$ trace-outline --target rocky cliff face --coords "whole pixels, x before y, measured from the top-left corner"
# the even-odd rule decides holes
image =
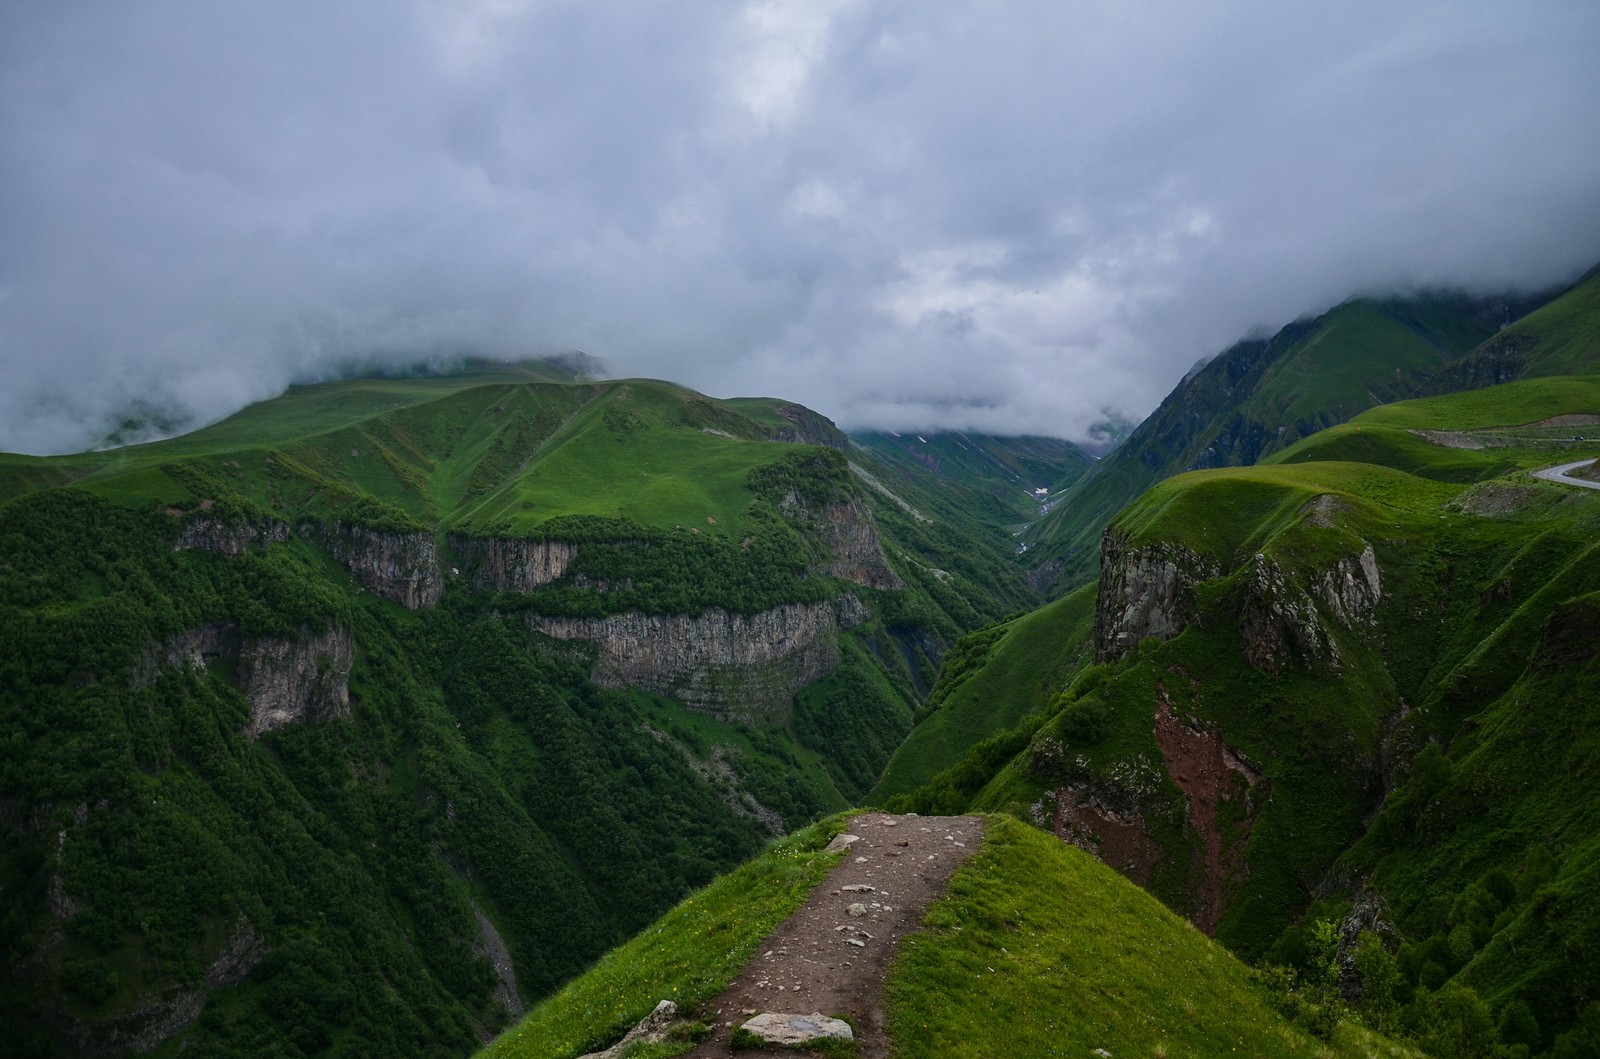
[[[560,578],[578,552],[578,544],[566,541],[452,536],[449,543],[465,564],[467,580],[474,589],[525,593]]]
[[[313,723],[349,714],[348,679],[354,656],[354,641],[347,630],[333,628],[319,635],[303,634],[300,638],[261,637],[244,641],[236,675],[241,690],[251,704],[250,737],[254,739],[265,733],[295,723]]]
[[[837,502],[826,505],[818,515],[817,519],[825,547],[832,558],[821,572],[864,587],[895,590],[904,588],[904,584],[890,568],[871,514],[860,496],[854,496],[847,502]]]
[[[828,558],[812,567],[815,573],[842,579],[861,586],[879,589],[902,589],[904,584],[889,566],[870,511],[859,493],[853,493],[846,499],[835,499],[825,503],[811,502],[792,490],[778,500],[778,505],[787,517],[819,539]]]
[[[839,662],[838,632],[860,620],[859,601],[847,596],[848,601],[785,605],[752,615],[735,614],[714,607],[694,616],[625,613],[602,618],[570,618],[532,615],[527,619],[533,629],[558,639],[591,643],[599,649],[591,679],[605,688],[635,687],[672,697],[692,708],[726,720],[767,720],[786,711],[795,692],[832,671]]]
[[[205,550],[232,556],[242,555],[248,545],[264,546],[270,543],[287,541],[290,535],[289,524],[276,520],[230,525],[212,515],[202,514],[186,520],[180,527],[178,539],[174,544],[174,550]]]
[[[1193,585],[1220,575],[1216,563],[1181,545],[1160,541],[1134,547],[1122,533],[1108,529],[1102,538],[1101,571],[1095,621],[1095,661],[1106,662],[1122,657],[1148,635],[1168,640],[1183,630],[1194,617]]]
[[[315,539],[332,555],[357,575],[368,590],[413,610],[436,604],[443,595],[444,583],[433,536],[426,532],[381,532],[356,523],[339,522],[332,527],[311,523],[301,526],[301,533]]]
[[[1383,595],[1381,575],[1375,553],[1370,543],[1366,543],[1359,554],[1341,558],[1313,585],[1313,590],[1339,622],[1349,629],[1371,627],[1375,622],[1375,610]]]
[[[1342,660],[1337,640],[1314,602],[1318,600],[1339,625],[1352,632],[1364,632],[1376,626],[1375,610],[1382,597],[1381,574],[1371,544],[1365,544],[1360,554],[1345,556],[1312,581],[1308,591],[1295,584],[1274,561],[1262,554],[1255,555],[1246,580],[1246,603],[1241,625],[1247,661],[1257,669],[1277,673],[1292,661],[1308,666],[1323,662],[1338,670]]]
[[[822,445],[847,451],[850,440],[831,420],[803,406],[784,404],[775,409],[776,414],[793,425],[775,429],[774,440],[789,443]]]
[[[144,670],[136,676],[136,683],[149,683],[160,665],[202,669],[220,659],[236,660],[235,683],[252,708],[247,730],[250,739],[292,723],[313,723],[348,714],[348,679],[354,656],[354,641],[349,631],[335,627],[321,634],[302,633],[301,637],[242,637],[236,624],[220,623],[182,632],[148,654]]]

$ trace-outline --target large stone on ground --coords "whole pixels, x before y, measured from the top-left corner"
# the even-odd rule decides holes
[[[773,1013],[758,1014],[743,1024],[741,1028],[769,1044],[787,1047],[801,1047],[821,1040],[853,1040],[853,1031],[847,1022],[815,1013],[808,1015]]]
[[[578,1059],[617,1059],[631,1050],[634,1045],[644,1043],[658,1043],[666,1039],[677,1020],[677,1005],[671,1000],[661,1000],[655,1009],[615,1044],[599,1052],[589,1053]]]

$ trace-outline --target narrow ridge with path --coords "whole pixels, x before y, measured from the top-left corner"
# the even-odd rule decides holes
[[[860,839],[848,847],[841,862],[796,911],[770,935],[724,993],[702,1007],[704,1020],[715,1027],[713,1035],[687,1054],[698,1059],[797,1055],[790,1049],[747,1048],[734,1052],[730,1043],[733,1028],[762,1012],[843,1016],[852,1021],[861,1059],[883,1059],[890,1053],[882,1006],[884,979],[898,939],[920,928],[927,906],[943,892],[954,869],[977,849],[983,834],[982,818],[899,816],[874,812],[851,818],[846,833]]]

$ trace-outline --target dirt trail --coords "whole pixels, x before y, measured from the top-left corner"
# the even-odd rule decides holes
[[[883,981],[895,945],[901,936],[919,929],[927,905],[944,891],[948,878],[959,863],[976,850],[984,831],[981,818],[897,816],[874,812],[853,818],[846,832],[861,837],[801,907],[769,936],[730,987],[703,1008],[716,1033],[688,1054],[697,1059],[797,1055],[791,1050],[745,1049],[735,1053],[730,1046],[731,1029],[760,1011],[847,1016],[854,1025],[861,1059],[881,1059],[889,1054],[882,1004]],[[849,915],[851,904],[864,905],[865,915]]]

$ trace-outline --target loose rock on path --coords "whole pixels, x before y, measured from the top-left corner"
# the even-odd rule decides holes
[[[702,1007],[704,1021],[715,1026],[713,1036],[688,1054],[696,1059],[796,1055],[787,1049],[731,1049],[731,1030],[760,1013],[818,1014],[847,1017],[852,1023],[862,1059],[882,1059],[889,1054],[882,1005],[883,982],[894,947],[902,936],[919,928],[927,905],[942,893],[953,869],[979,846],[984,824],[978,817],[927,817],[866,813],[851,819],[846,832],[860,839],[848,846],[840,863],[797,910],[768,937],[729,988]]]

